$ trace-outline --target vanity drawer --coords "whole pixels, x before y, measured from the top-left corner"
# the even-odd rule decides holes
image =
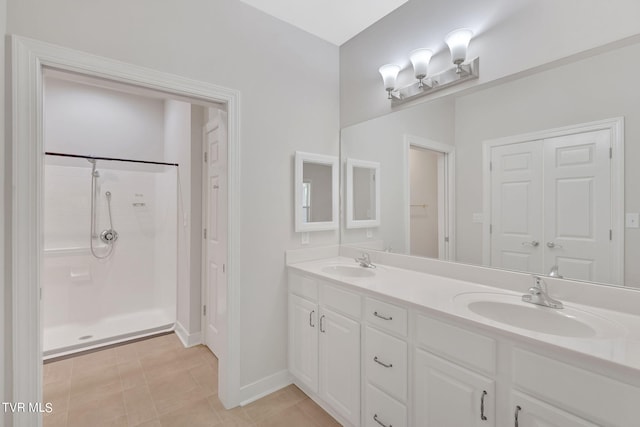
[[[407,336],[407,309],[385,302],[380,301],[372,298],[366,298],[365,304],[366,318],[368,322],[381,328],[405,337]]]
[[[321,293],[321,305],[330,307],[342,313],[353,317],[359,319],[361,318],[361,299],[360,295],[329,285],[323,284],[320,291]]]
[[[376,385],[397,399],[406,402],[407,394],[407,343],[370,327],[366,327],[366,334],[365,367],[367,381]]]
[[[381,427],[381,425],[397,427],[407,427],[407,411],[405,406],[393,399],[383,392],[371,385],[367,383],[366,396],[365,421],[363,426],[370,427]]]
[[[547,402],[564,409],[595,423],[613,427],[628,427],[637,423],[637,410],[640,399],[640,388],[555,360],[527,351],[516,348],[513,352],[513,382],[515,386]]]
[[[496,374],[496,341],[483,335],[476,333],[421,315],[416,315],[416,344],[420,347],[430,350],[448,359],[480,370],[490,374]]]
[[[318,297],[318,284],[316,280],[306,276],[296,273],[289,271],[289,288],[290,292],[297,295],[310,300],[317,303]]]

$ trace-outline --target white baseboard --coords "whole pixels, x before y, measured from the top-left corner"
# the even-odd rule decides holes
[[[289,385],[293,382],[289,371],[285,369],[276,373],[244,386],[240,387],[240,405],[244,406],[250,403],[276,391]]]
[[[179,338],[182,343],[186,348],[201,344],[202,342],[202,336],[201,332],[189,334],[185,328],[178,322],[176,322],[175,331],[176,334]]]

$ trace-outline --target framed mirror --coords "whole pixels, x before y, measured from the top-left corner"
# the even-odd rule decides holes
[[[337,229],[339,213],[338,190],[339,180],[338,157],[332,156],[301,152],[295,152],[295,159],[294,199],[295,203],[295,232],[304,232]]]
[[[370,228],[380,226],[380,163],[376,162],[348,158],[346,161],[346,228]]]

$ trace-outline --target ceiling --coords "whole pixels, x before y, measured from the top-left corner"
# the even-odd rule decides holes
[[[400,6],[407,2],[407,0],[240,0],[266,13],[339,46]]]

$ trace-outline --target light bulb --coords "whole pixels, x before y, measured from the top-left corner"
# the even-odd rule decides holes
[[[383,79],[385,90],[390,91],[394,91],[397,77],[401,68],[400,66],[393,64],[387,64],[380,67],[379,71]]]
[[[416,79],[420,80],[424,79],[427,75],[427,69],[433,53],[430,49],[420,48],[422,49],[417,49],[410,52],[410,60],[413,66],[414,72]]]
[[[470,29],[459,29],[449,33],[445,38],[445,41],[449,47],[451,54],[451,59],[454,64],[458,66],[464,62],[466,58],[468,46],[473,33]]]

